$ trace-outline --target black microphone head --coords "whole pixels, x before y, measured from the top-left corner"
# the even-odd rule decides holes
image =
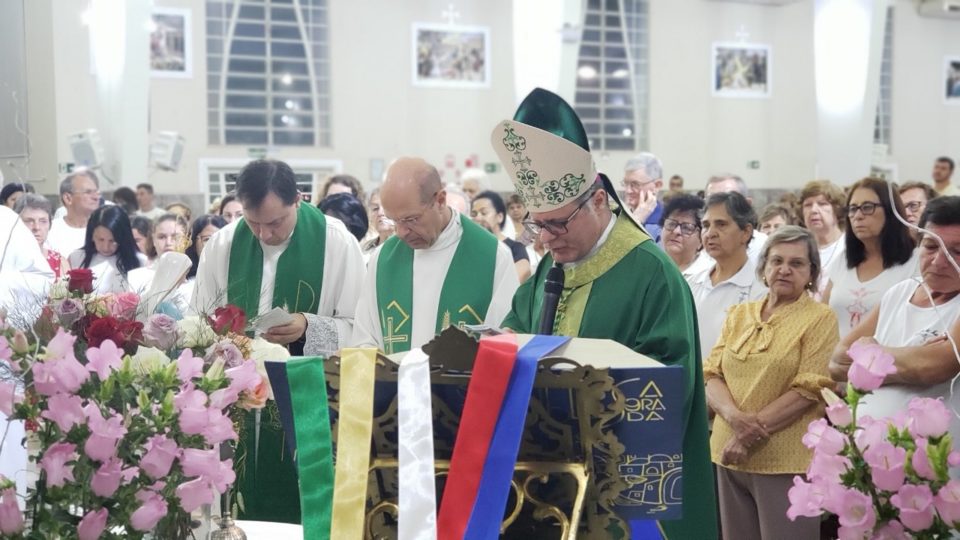
[[[553,266],[548,271],[545,280],[544,289],[546,293],[555,294],[559,294],[562,292],[564,281],[564,273],[562,268],[558,266]]]

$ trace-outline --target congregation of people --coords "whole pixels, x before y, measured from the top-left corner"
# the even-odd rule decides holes
[[[759,209],[742,177],[719,173],[689,192],[678,174],[664,182],[664,166],[654,154],[643,152],[627,163],[618,193],[577,141],[544,141],[546,156],[558,156],[557,144],[569,144],[585,180],[566,191],[535,193],[521,182],[513,194],[492,191],[481,174],[444,184],[436,168],[421,158],[399,158],[389,166],[379,186],[368,193],[355,177],[341,173],[328,179],[310,203],[299,193],[293,169],[281,161],[256,160],[239,172],[235,192],[202,209],[176,203],[160,208],[150,183],[104,193],[96,172],[82,169],[61,180],[57,206],[23,182],[2,186],[0,217],[8,234],[2,273],[51,282],[74,268],[91,268],[97,292],[145,291],[164,253],[185,253],[190,265],[169,295],[180,316],[208,313],[228,303],[240,306],[254,319],[280,306],[290,315],[283,323],[263,330],[262,336],[299,354],[328,355],[346,347],[374,347],[391,354],[422,346],[449,325],[484,325],[524,333],[537,332],[546,273],[554,265],[566,273],[563,302],[568,308],[553,326],[558,334],[613,339],[662,362],[685,367],[690,413],[684,428],[684,520],[666,533],[669,538],[747,538],[819,538],[822,523],[816,518],[786,519],[792,476],[806,472],[812,452],[800,443],[808,423],[824,415],[820,391],[843,383],[851,361],[845,352],[855,341],[877,343],[893,354],[897,370],[860,410],[877,418],[897,413],[914,396],[942,397],[957,407],[948,385],[960,368],[947,334],[960,340],[960,189],[951,180],[955,165],[947,156],[936,160],[931,182],[892,183],[879,178],[815,180]],[[559,177],[537,153],[533,121],[519,114],[494,130],[493,142],[506,172],[515,178],[532,156],[542,178]],[[275,506],[295,504],[279,482],[247,506],[248,515],[269,515]],[[10,248],[28,240],[39,252]],[[960,438],[960,419],[953,419],[950,433]],[[8,224],[15,212],[24,227]]]

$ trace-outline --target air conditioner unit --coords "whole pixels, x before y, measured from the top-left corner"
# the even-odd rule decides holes
[[[178,170],[184,149],[185,139],[178,132],[172,131],[163,131],[158,133],[156,138],[150,149],[151,158],[157,168],[164,170],[169,171],[174,171]]]
[[[960,0],[918,0],[917,5],[918,12],[921,16],[935,18],[939,18],[960,19]]]
[[[68,138],[75,167],[84,167],[93,169],[102,166],[104,159],[104,150],[101,139],[96,129],[89,129],[84,131],[70,135]]]

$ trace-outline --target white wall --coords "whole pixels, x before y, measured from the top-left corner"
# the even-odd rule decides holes
[[[817,128],[813,65],[813,0],[777,7],[702,0],[651,0],[650,119],[650,149],[664,160],[666,175],[683,174],[689,189],[699,189],[711,174],[726,171],[742,174],[754,188],[796,188],[815,176]],[[512,62],[512,3],[462,0],[454,5],[461,15],[457,23],[491,27],[493,86],[478,90],[421,88],[410,85],[410,24],[415,21],[440,23],[448,1],[391,2],[384,0],[330,0],[332,103],[332,148],[282,147],[274,157],[282,159],[336,159],[369,186],[370,159],[390,160],[400,155],[420,155],[444,169],[445,156],[452,154],[461,170],[468,155],[477,154],[481,163],[497,161],[488,139],[495,122],[511,116],[516,106]],[[86,29],[78,23],[86,3],[74,0],[32,0],[26,2],[29,110],[33,159],[30,170],[56,175],[56,162],[70,161],[66,135],[95,125],[95,89],[90,71]],[[910,0],[898,0],[895,20],[892,154],[902,177],[928,179],[933,157],[944,153],[960,159],[960,107],[944,105],[941,96],[943,54],[960,54],[960,21],[919,18]],[[148,178],[161,193],[195,193],[200,191],[197,163],[200,158],[247,158],[247,148],[207,145],[204,0],[154,0],[157,5],[191,8],[193,14],[194,78],[151,80],[149,114],[151,131],[178,130],[188,141],[181,168],[177,173],[155,172]],[[710,93],[710,50],[713,41],[736,41],[741,26],[749,34],[748,41],[772,45],[772,97],[768,99],[721,99]],[[597,156],[600,169],[618,181],[629,152]],[[494,177],[494,188],[509,190],[508,178],[502,172]],[[57,182],[46,182],[40,190],[52,194]],[[758,170],[747,169],[747,161],[760,161]],[[126,185],[141,182],[142,178],[124,178]]]
[[[960,104],[946,105],[943,98],[944,86],[944,55],[960,56],[960,19],[936,19],[920,17],[912,7],[912,2],[899,0],[894,22],[893,89],[891,147],[892,161],[897,163],[900,180],[918,180],[930,182],[930,176],[935,158],[946,154],[960,163]],[[960,184],[960,173],[954,173],[952,182]]]

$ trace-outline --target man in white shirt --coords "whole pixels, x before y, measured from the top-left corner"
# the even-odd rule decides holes
[[[366,279],[357,308],[352,347],[376,346],[388,353],[404,351],[420,347],[449,325],[484,324],[498,327],[510,309],[512,297],[519,284],[510,251],[492,235],[447,205],[445,192],[438,171],[419,158],[400,158],[389,167],[380,194],[383,212],[396,223],[396,232],[370,260]]]
[[[200,258],[192,301],[192,309],[199,314],[212,314],[216,308],[230,303],[243,308],[249,321],[277,307],[283,307],[293,314],[293,322],[272,328],[262,336],[269,341],[289,346],[292,354],[302,354],[309,333],[315,331],[327,338],[309,353],[330,354],[340,349],[352,333],[354,312],[364,275],[363,259],[356,241],[340,220],[325,216],[311,205],[301,203],[294,173],[286,163],[272,160],[258,160],[250,163],[242,170],[237,180],[237,197],[244,206],[244,217],[217,232],[206,245]]]
[[[33,322],[46,296],[47,287],[53,280],[54,274],[43,255],[35,238],[16,213],[4,206],[0,206],[0,309],[7,310],[8,321],[20,327],[26,327]]]
[[[213,314],[215,308],[229,304],[242,308],[250,321],[279,307],[291,314],[290,322],[269,327],[262,335],[267,341],[288,346],[292,355],[335,353],[352,331],[354,312],[364,274],[362,255],[356,240],[339,220],[326,216],[312,205],[302,202],[293,170],[285,163],[274,160],[258,160],[245,165],[237,179],[236,196],[243,206],[243,217],[217,232],[202,249],[191,306],[199,314]],[[281,429],[252,412],[245,417],[245,425],[238,449],[246,463],[243,474],[238,476],[238,486],[244,501],[243,519],[299,523],[301,519],[297,474]]]
[[[68,257],[73,251],[84,247],[87,223],[91,215],[100,205],[100,194],[98,178],[92,170],[81,170],[70,174],[61,182],[59,190],[61,202],[66,210],[66,214],[53,220],[47,241],[49,248],[60,253],[64,257]]]
[[[139,208],[137,215],[146,217],[152,221],[165,214],[166,212],[163,208],[155,207],[154,187],[149,183],[141,183],[137,185],[136,193],[136,197]]]

